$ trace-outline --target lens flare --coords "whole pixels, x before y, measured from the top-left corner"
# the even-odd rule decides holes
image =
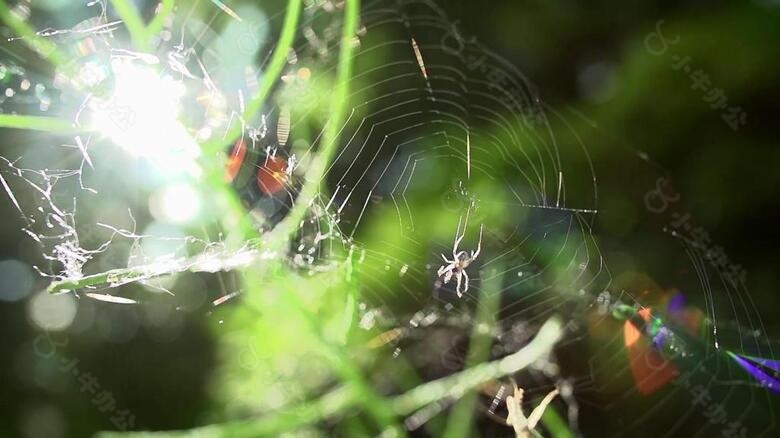
[[[112,61],[114,85],[112,90],[93,97],[91,101],[93,125],[131,155],[147,159],[160,169],[170,174],[189,174],[195,176],[200,174],[196,161],[200,154],[200,148],[187,130],[178,119],[181,107],[180,102],[186,91],[183,83],[167,75],[162,75],[155,71],[154,65],[140,65],[136,62],[123,59],[116,59]]]

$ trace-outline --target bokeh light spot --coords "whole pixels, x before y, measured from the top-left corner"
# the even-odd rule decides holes
[[[0,301],[7,301],[12,302],[20,300],[28,295],[33,285],[33,270],[26,264],[17,260],[4,260],[0,262]]]

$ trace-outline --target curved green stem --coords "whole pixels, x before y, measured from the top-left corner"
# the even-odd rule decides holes
[[[142,19],[139,13],[131,2],[127,0],[111,0],[112,3],[117,13],[125,25],[135,46],[142,51],[148,51],[148,43],[146,37],[145,27]]]
[[[459,399],[468,391],[488,382],[509,375],[525,368],[549,352],[562,334],[562,327],[560,321],[556,318],[552,318],[542,326],[533,341],[521,350],[511,355],[496,361],[482,364],[453,375],[442,378],[422,385],[394,399],[392,405],[396,412],[408,413],[439,400],[446,398]]]
[[[400,416],[407,415],[434,402],[448,398],[459,399],[467,392],[484,384],[522,370],[550,352],[563,333],[560,321],[556,318],[552,318],[543,324],[536,336],[525,348],[494,362],[484,363],[452,375],[420,385],[404,394],[391,398],[390,405],[393,413]],[[118,436],[136,438],[146,437],[165,438],[188,436],[221,437],[241,437],[272,436],[321,421],[346,412],[360,402],[360,394],[347,388],[341,388],[322,397],[313,404],[316,415],[303,419],[294,417],[294,408],[289,408],[260,419],[242,421],[218,425],[211,425],[186,431],[166,432],[144,432],[119,435],[115,433],[101,433],[101,438]]]
[[[144,34],[144,38],[147,43],[156,35],[160,33],[164,26],[167,19],[173,11],[175,4],[175,0],[161,0],[162,7],[146,28]]]
[[[336,89],[331,99],[332,103],[332,111],[325,128],[321,147],[306,173],[303,186],[294,206],[285,219],[276,226],[269,241],[273,245],[286,246],[288,236],[285,230],[298,228],[298,224],[302,221],[319,191],[320,184],[325,175],[325,172],[337,149],[339,134],[344,121],[349,94],[349,81],[352,75],[353,66],[354,38],[357,32],[360,6],[360,1],[346,1],[344,23],[341,38]]]
[[[397,419],[389,404],[370,384],[362,374],[360,369],[351,361],[348,355],[340,345],[330,343],[321,333],[313,316],[307,310],[294,290],[289,290],[283,296],[288,302],[305,320],[309,330],[319,341],[321,353],[336,374],[354,390],[361,403],[382,429],[394,430],[398,437],[405,436],[403,428],[398,424]]]
[[[295,37],[302,8],[302,0],[288,0],[288,4],[281,34],[269,64],[264,73],[257,92],[249,102],[243,115],[243,120],[252,120],[261,109],[287,62],[287,57]],[[240,136],[242,127],[238,124],[234,124],[227,133],[225,138],[216,138],[206,143],[203,148],[208,156],[221,151],[226,143],[231,143]]]

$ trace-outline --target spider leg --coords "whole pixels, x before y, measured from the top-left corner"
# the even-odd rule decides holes
[[[458,259],[457,258],[458,247],[463,238],[465,234],[465,229],[464,227],[463,234],[461,234],[461,227],[462,217],[460,217],[459,220],[456,232],[456,238],[453,245],[453,250],[452,254],[454,259]]]
[[[534,429],[541,418],[544,412],[547,407],[559,393],[559,390],[556,388],[545,396],[543,400],[539,404],[529,415],[527,419],[527,426],[526,426],[529,431]]]
[[[464,236],[462,235],[455,241],[453,249],[453,259],[456,260],[458,259],[458,247],[460,243]]]
[[[452,267],[449,267],[446,271],[444,277],[444,281],[443,281],[446,285],[450,281],[453,275],[453,272]]]
[[[463,293],[461,290],[462,278],[463,271],[460,271],[457,275],[456,291],[459,298],[462,297]]]
[[[462,216],[460,216],[456,231],[456,238],[460,235],[461,231]]]
[[[476,251],[473,253],[472,258],[473,259],[477,258],[480,253],[481,249],[481,244],[483,233],[483,224],[481,224],[480,227],[480,234]]]
[[[469,278],[465,270],[465,269],[461,271],[462,274],[465,279],[465,281],[463,293],[465,293],[468,291],[469,285]]]

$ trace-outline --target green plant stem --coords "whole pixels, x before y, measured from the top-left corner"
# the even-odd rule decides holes
[[[295,37],[302,7],[302,0],[288,0],[285,17],[281,34],[269,64],[264,73],[257,92],[248,103],[243,116],[243,120],[253,120],[264,104],[287,62],[288,55]],[[208,155],[220,152],[226,143],[232,143],[240,136],[242,128],[240,124],[234,124],[223,138],[217,138],[206,143],[203,148]]]
[[[163,264],[151,264],[111,270],[78,278],[67,278],[52,282],[47,289],[49,293],[59,293],[78,290],[87,287],[101,287],[124,284],[142,280],[146,280],[165,275],[183,272],[215,272],[242,269],[251,271],[247,268],[254,266],[261,257],[260,252],[252,248],[254,242],[250,240],[244,247],[238,250],[230,251],[223,248],[213,252],[206,252],[190,258],[183,258],[176,260],[170,260]],[[233,195],[231,191],[224,196]],[[250,233],[257,231],[246,231]]]
[[[250,242],[255,242],[260,238],[260,234],[251,217],[241,203],[239,196],[236,191],[224,177],[226,161],[224,157],[215,157],[210,161],[202,160],[203,166],[207,168],[206,173],[206,187],[213,192],[218,209],[223,212],[220,216],[222,227],[227,234],[226,245],[229,249],[238,249]],[[251,267],[250,262],[243,267]]]
[[[450,397],[459,399],[469,390],[491,381],[516,372],[525,368],[549,352],[562,333],[561,324],[556,318],[551,318],[541,327],[536,337],[523,349],[513,354],[496,361],[478,365],[454,375],[448,376],[420,386],[394,399],[392,405],[395,412],[408,413],[441,399]]]
[[[307,175],[314,173],[313,180],[316,184],[311,183],[312,179],[308,179],[291,212],[274,230],[269,241],[273,244],[279,242],[288,242],[293,230],[298,230],[298,224],[310,206],[310,200],[319,188],[319,181],[324,174],[325,163],[329,162],[337,143],[338,131],[332,126],[340,126],[348,96],[348,85],[352,72],[353,47],[351,43],[356,33],[360,7],[360,0],[346,0],[338,67],[338,86],[334,101],[335,109],[328,122],[325,135],[326,140],[324,148],[318,157],[321,168],[308,169]],[[405,431],[397,422],[395,417],[383,397],[375,392],[358,367],[354,365],[341,346],[333,344],[323,337],[316,320],[306,309],[295,291],[289,291],[283,296],[294,309],[302,315],[310,330],[318,339],[322,354],[329,363],[334,372],[358,394],[361,403],[382,428],[395,431],[397,436],[405,436]],[[286,61],[287,50],[279,51],[285,43],[281,43],[273,57],[284,55],[276,67],[273,60],[269,70],[276,68],[280,71]],[[258,110],[270,88],[261,88],[259,95],[262,99],[255,99],[248,110],[250,112]],[[302,194],[307,190],[313,192],[307,197]],[[284,247],[271,246],[271,250]],[[288,10],[288,18],[294,14]],[[279,235],[278,242],[274,237]]]
[[[397,436],[405,436],[404,430],[397,422],[395,416],[386,400],[374,390],[362,374],[359,368],[355,366],[341,346],[329,342],[323,336],[317,325],[317,322],[306,308],[295,290],[289,290],[283,296],[305,320],[309,330],[319,341],[321,353],[329,363],[331,367],[340,378],[351,386],[359,397],[361,403],[382,429],[390,429],[395,431]]]
[[[561,322],[556,318],[552,318],[543,324],[536,336],[526,347],[497,361],[486,363],[440,379],[420,385],[409,391],[390,400],[393,414],[400,416],[406,415],[437,401],[447,398],[460,398],[468,391],[493,380],[518,372],[550,352],[562,334]],[[170,438],[184,436],[215,437],[242,437],[269,436],[309,425],[343,413],[352,408],[359,402],[360,394],[349,388],[341,388],[322,397],[313,403],[317,415],[306,419],[291,419],[295,409],[291,407],[263,418],[202,427],[186,431],[169,432],[135,433],[121,435],[133,438],[147,437],[158,438]],[[117,437],[117,433],[106,433],[100,437]]]
[[[146,33],[143,21],[139,13],[131,2],[127,0],[111,0],[112,3],[117,13],[125,25],[136,48],[144,52],[148,51],[148,42],[146,38]]]
[[[17,115],[7,114],[0,114],[0,127],[5,128],[9,128],[31,130],[41,131],[58,134],[75,134],[81,132],[86,132],[90,129],[75,127],[71,121],[55,117]]]
[[[352,75],[353,65],[354,38],[357,32],[360,7],[360,1],[346,1],[344,23],[341,37],[336,88],[331,99],[332,105],[332,111],[326,125],[323,135],[322,145],[305,175],[305,181],[294,206],[288,215],[277,226],[273,231],[270,241],[272,245],[286,246],[289,236],[283,231],[291,228],[296,229],[313,203],[318,192],[326,170],[336,151],[340,132],[346,111],[349,94],[349,81]]]
[[[144,32],[144,38],[147,45],[155,35],[159,34],[165,24],[165,22],[173,11],[175,4],[175,0],[161,0],[162,7],[148,25]]]
[[[234,125],[227,136],[227,141],[221,137],[205,143],[202,147],[206,160],[215,160],[219,165],[210,167],[207,173],[207,183],[215,192],[218,204],[228,213],[228,217],[224,218],[223,225],[226,230],[237,230],[232,237],[232,246],[251,240],[257,239],[259,234],[250,217],[244,210],[236,193],[223,177],[225,162],[223,151],[225,144],[231,142],[240,135],[241,125]],[[259,110],[267,98],[274,84],[278,79],[286,62],[287,56],[295,37],[302,6],[302,0],[289,0],[284,22],[280,38],[269,65],[265,72],[258,91],[252,98],[244,115],[245,120],[251,119]],[[247,287],[247,293],[254,293],[260,285],[245,278],[244,283]],[[283,231],[289,234],[295,233],[293,228],[288,228]],[[248,274],[244,270],[244,277]]]
[[[7,3],[3,2],[0,5],[0,17],[5,24],[9,26],[18,36],[22,37],[26,45],[44,59],[48,60],[56,66],[60,66],[66,63],[68,58],[57,49],[56,45],[44,37],[37,34],[33,27],[21,19],[9,9]]]
[[[548,430],[553,438],[572,438],[575,436],[564,419],[552,405],[548,405],[541,419],[542,423]]]
[[[498,262],[495,270],[491,269],[492,273],[483,269],[480,275],[484,279],[483,286],[480,291],[480,298],[476,318],[471,337],[469,350],[466,363],[466,368],[472,368],[486,361],[489,357],[493,339],[492,332],[496,322],[496,313],[499,311],[503,276],[503,265]],[[448,438],[466,438],[470,433],[475,415],[475,408],[478,398],[478,392],[472,390],[459,400],[449,415],[446,430],[444,436]]]

